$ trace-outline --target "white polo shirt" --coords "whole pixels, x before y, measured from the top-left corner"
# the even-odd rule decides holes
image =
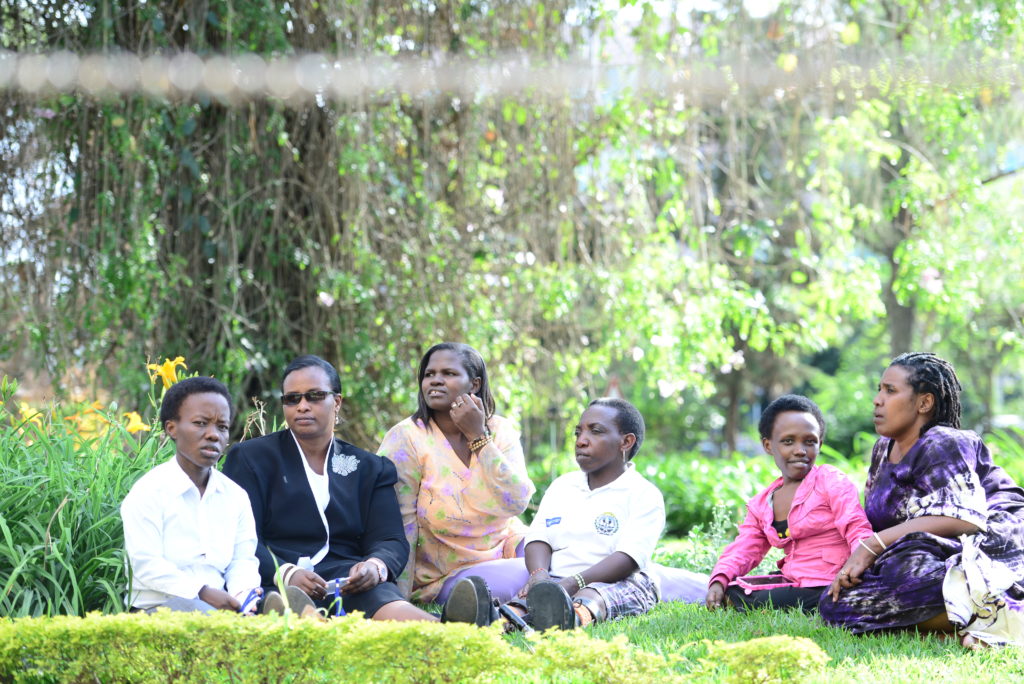
[[[132,487],[120,506],[124,530],[126,552],[132,568],[131,605],[143,609],[163,604],[172,596],[194,600],[204,585],[224,590],[235,596],[261,585],[256,554],[257,535],[248,495],[241,487],[215,469],[211,469],[209,481],[202,498],[193,482],[173,457],[144,474]]]
[[[646,568],[665,525],[665,514],[663,497],[659,489],[637,472],[630,462],[626,471],[611,483],[591,491],[585,473],[577,471],[558,477],[546,491],[525,540],[526,544],[535,541],[545,541],[553,550],[550,573],[555,576],[564,577],[586,570],[615,552],[622,552],[630,556],[642,570]]]

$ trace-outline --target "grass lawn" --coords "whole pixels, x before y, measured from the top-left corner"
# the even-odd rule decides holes
[[[997,682],[1024,681],[1024,649],[1014,648],[991,649],[980,653],[966,652],[957,641],[911,633],[896,633],[857,637],[842,630],[826,626],[817,615],[809,617],[795,611],[762,611],[742,614],[732,610],[708,611],[701,606],[666,603],[644,616],[596,626],[591,634],[604,638],[625,633],[633,644],[647,651],[666,655],[678,652],[684,659],[677,666],[678,673],[696,676],[696,681],[719,682],[727,678],[729,670],[707,661],[710,641],[734,642],[781,634],[809,638],[819,645],[831,659],[819,678],[812,681],[839,682]]]
[[[819,676],[805,681],[840,682],[1024,682],[1024,649],[1013,647],[991,649],[978,653],[966,651],[956,639],[906,632],[859,636],[825,625],[817,614],[809,616],[797,611],[759,611],[740,613],[731,609],[708,611],[701,605],[662,603],[645,616],[594,626],[592,636],[609,639],[619,634],[625,634],[631,643],[646,651],[667,656],[677,654],[682,657],[675,666],[676,673],[694,681],[719,682],[728,680],[733,673],[713,652],[715,642],[735,643],[762,637],[785,635],[812,639],[831,659]],[[687,539],[663,541],[656,556],[660,562],[705,573],[709,572],[721,548],[728,542],[735,527],[720,518],[707,532],[697,529]],[[774,550],[752,574],[771,573],[782,551]]]

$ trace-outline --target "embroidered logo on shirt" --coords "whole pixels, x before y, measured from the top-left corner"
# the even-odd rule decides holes
[[[561,517],[554,517],[545,519],[546,527],[550,527],[554,525],[559,524],[561,520]]]
[[[356,456],[352,455],[345,455],[336,453],[332,456],[331,463],[331,469],[336,473],[342,476],[346,476],[355,471],[358,466],[358,460]]]
[[[619,529],[619,521],[613,513],[605,512],[597,517],[594,522],[595,528],[599,534],[609,536],[615,534]]]

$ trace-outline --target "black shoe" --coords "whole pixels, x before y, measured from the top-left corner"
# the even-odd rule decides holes
[[[469,576],[458,581],[452,589],[442,613],[442,622],[460,622],[471,623],[481,627],[489,625],[497,618],[497,612],[493,604],[488,586],[482,578],[477,576]]]
[[[260,613],[264,614],[271,613],[284,614],[288,611],[302,616],[307,608],[315,609],[315,604],[301,589],[295,586],[288,586],[284,596],[274,591],[269,592],[261,605]]]
[[[570,597],[560,585],[554,582],[539,582],[531,587],[528,593],[527,598],[532,625],[538,631],[544,631],[553,627],[564,630],[573,629],[576,625],[576,616]]]

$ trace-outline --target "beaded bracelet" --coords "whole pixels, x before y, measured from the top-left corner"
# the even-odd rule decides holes
[[[492,441],[492,436],[488,433],[481,437],[474,440],[469,443],[469,448],[470,452],[480,451],[484,446]]]
[[[542,567],[538,567],[531,572],[529,576],[532,577],[536,574],[541,571],[547,571],[547,568]]]
[[[286,563],[279,568],[278,574],[282,585],[287,586],[292,576],[299,569],[297,565],[289,563]]]
[[[586,587],[586,583],[581,574],[578,573],[573,576],[577,583],[580,590],[584,589]]]

